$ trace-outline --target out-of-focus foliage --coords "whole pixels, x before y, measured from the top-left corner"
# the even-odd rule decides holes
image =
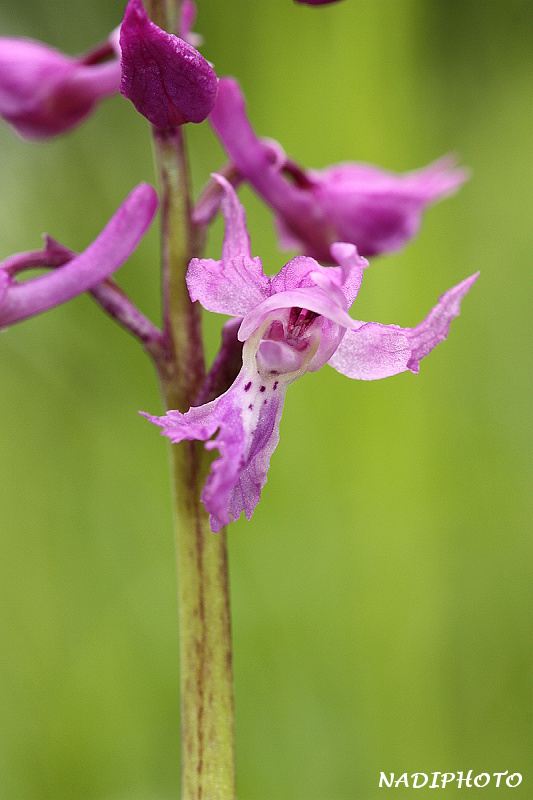
[[[414,169],[451,150],[472,168],[472,179],[458,195],[428,211],[419,237],[401,255],[373,260],[353,313],[360,318],[411,325],[419,321],[443,291],[479,268],[482,273],[445,342],[423,363],[420,372],[364,385],[325,369],[291,387],[267,486],[252,521],[229,529],[236,693],[239,800],[374,800],[380,771],[519,771],[525,778],[513,797],[527,797],[531,748],[532,298],[533,140],[531,134],[533,8],[529,2],[493,3],[442,0],[368,3],[356,0],[313,9],[284,0],[260,3],[199,0],[198,30],[205,36],[204,54],[219,72],[240,79],[257,132],[276,138],[301,163],[315,167],[353,158],[396,170]],[[179,794],[178,658],[175,572],[165,443],[136,411],[160,411],[157,385],[147,357],[85,297],[0,335],[0,796],[15,800],[166,800]],[[39,245],[42,230],[78,250],[91,240],[136,182],[153,178],[147,123],[119,96],[73,133],[42,145],[22,143],[4,126],[0,131],[0,257]],[[2,34],[34,36],[72,53],[87,49],[121,21],[123,5],[111,0],[72,5],[64,0],[2,0],[0,19]],[[148,314],[158,318],[158,236],[155,228],[119,275],[119,281]],[[274,273],[287,258],[277,251],[269,212],[244,189],[254,251]],[[224,158],[207,125],[188,130],[195,192]],[[221,320],[205,319],[209,354],[214,352]],[[222,225],[216,223],[207,254],[218,257]]]

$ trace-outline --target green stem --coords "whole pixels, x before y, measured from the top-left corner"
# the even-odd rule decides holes
[[[235,788],[233,685],[227,556],[225,530],[213,535],[199,495],[208,471],[210,459],[201,442],[185,442],[170,446],[179,588],[180,661],[182,752],[182,800],[235,800]],[[156,360],[165,407],[186,410],[195,401],[205,376],[199,312],[198,304],[191,303],[185,282],[185,273],[191,257],[199,254],[200,237],[191,220],[186,158],[182,130],[178,128],[171,131],[153,130],[161,194],[162,266],[164,329],[167,346],[165,357]]]
[[[235,800],[234,711],[227,555],[225,530],[213,535],[200,495],[209,467],[210,458],[199,441],[170,445],[170,455],[179,586],[180,666],[182,753],[182,800]],[[165,408],[185,411],[192,405],[200,390],[205,374],[199,305],[191,303],[184,277],[190,258],[202,255],[203,229],[193,225],[185,146],[182,128],[165,131],[153,128],[153,138],[160,188],[162,239],[162,276],[164,349],[155,358]],[[178,0],[151,0],[145,4],[153,20],[168,31],[175,31],[181,4]]]
[[[182,764],[182,800],[235,800],[233,690],[226,536],[224,530],[214,535],[210,530],[206,513],[200,503],[200,491],[208,466],[203,446],[197,442],[172,447],[177,552],[179,569],[180,674],[181,686]]]

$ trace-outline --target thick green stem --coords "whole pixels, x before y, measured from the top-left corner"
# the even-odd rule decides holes
[[[200,443],[187,443],[181,446],[172,446],[177,551],[179,570],[179,600],[182,747],[182,800],[235,800],[233,691],[227,558],[225,530],[215,535],[210,531],[207,515],[200,503],[199,488],[203,483],[208,466],[205,451]]]
[[[180,664],[182,749],[182,800],[235,800],[235,783],[233,687],[227,558],[225,530],[213,535],[200,495],[209,467],[209,457],[201,442],[186,442],[170,446],[170,454],[179,584]],[[191,303],[184,277],[190,258],[201,255],[203,231],[193,225],[183,131],[180,127],[165,131],[153,128],[153,138],[160,188],[162,237],[162,288],[164,349],[154,358],[166,408],[186,411],[193,403],[201,388],[205,374],[199,305]],[[175,32],[181,4],[178,0],[149,0],[146,4],[148,13],[159,26],[171,32]]]
[[[171,445],[171,465],[179,588],[180,659],[182,750],[182,800],[235,800],[235,788],[233,688],[227,557],[225,530],[213,535],[209,527],[208,517],[200,500],[200,493],[209,468],[209,458],[201,442],[185,442]],[[194,402],[205,376],[199,312],[198,305],[191,302],[185,282],[185,274],[190,258],[199,254],[200,237],[191,221],[186,159],[181,128],[165,132],[155,129],[154,140],[160,185],[162,226],[162,268],[164,329],[167,351],[157,364],[165,407],[184,411]]]

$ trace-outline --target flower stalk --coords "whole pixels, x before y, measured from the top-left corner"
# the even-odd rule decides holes
[[[171,445],[170,456],[179,586],[178,595],[179,605],[182,763],[182,800],[235,800],[235,788],[233,684],[227,553],[225,530],[214,536],[210,529],[208,516],[200,500],[200,493],[209,469],[210,458],[199,441]],[[193,404],[205,379],[205,370],[199,305],[191,301],[184,277],[191,258],[199,255],[203,244],[203,229],[192,222],[187,160],[182,126],[164,130],[153,126],[153,145],[159,180],[161,206],[163,331],[166,344],[164,357],[155,358],[164,403],[167,409],[178,408],[185,410]],[[157,24],[171,32],[175,30],[180,14],[180,3],[154,0],[146,4],[148,13]]]

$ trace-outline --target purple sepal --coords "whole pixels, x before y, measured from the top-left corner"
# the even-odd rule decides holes
[[[282,246],[300,251],[321,261],[331,263],[330,247],[335,241],[355,244],[361,255],[367,256],[399,250],[418,231],[424,210],[433,203],[457,191],[468,176],[466,170],[454,168],[453,159],[447,157],[417,171],[401,175],[385,171],[368,165],[353,163],[343,164],[320,171],[304,170],[285,157],[282,150],[271,143],[257,138],[246,115],[245,102],[238,84],[233,78],[222,78],[219,83],[217,101],[209,120],[238,171],[274,210]]]
[[[443,294],[438,303],[421,323],[414,328],[403,328],[393,325],[383,325],[376,323],[355,323],[358,327],[348,330],[328,363],[341,373],[354,379],[373,380],[388,377],[407,370],[418,374],[420,360],[429,354],[438,344],[446,339],[452,319],[460,314],[460,302],[478,278],[479,271]]]
[[[186,277],[189,293],[193,301],[199,300],[203,307],[211,311],[242,317],[270,294],[270,279],[264,275],[261,259],[252,257],[244,209],[230,184],[222,176],[212,175],[224,190],[222,202],[222,211],[225,221],[225,232],[222,249],[222,257],[220,261],[193,258],[190,262]]]
[[[21,136],[32,139],[41,139],[65,132],[76,126],[91,112],[98,101],[119,91],[121,74],[119,59],[115,57],[101,63],[88,63],[84,57],[76,58],[70,57],[42,43],[28,39],[0,38],[0,116],[10,123]],[[113,53],[112,43],[108,43],[101,49],[106,58]]]
[[[157,209],[158,201],[156,191],[147,184],[140,184],[129,195],[99,235],[85,251],[69,259],[69,250],[48,239],[40,263],[36,253],[22,254],[10,258],[0,264],[0,329],[50,309],[94,287],[117,270],[132,253],[147,230]],[[55,266],[54,260],[60,263],[62,258],[67,262],[44,275],[19,283],[11,275],[29,266]]]
[[[199,123],[209,115],[215,103],[217,91],[217,77],[211,66],[192,45],[180,38],[162,30],[150,20],[140,0],[128,0],[120,32],[120,44],[122,52],[122,76],[121,93],[131,101],[136,109],[158,128],[166,129],[189,122]],[[190,8],[182,24],[187,32],[191,23]]]

